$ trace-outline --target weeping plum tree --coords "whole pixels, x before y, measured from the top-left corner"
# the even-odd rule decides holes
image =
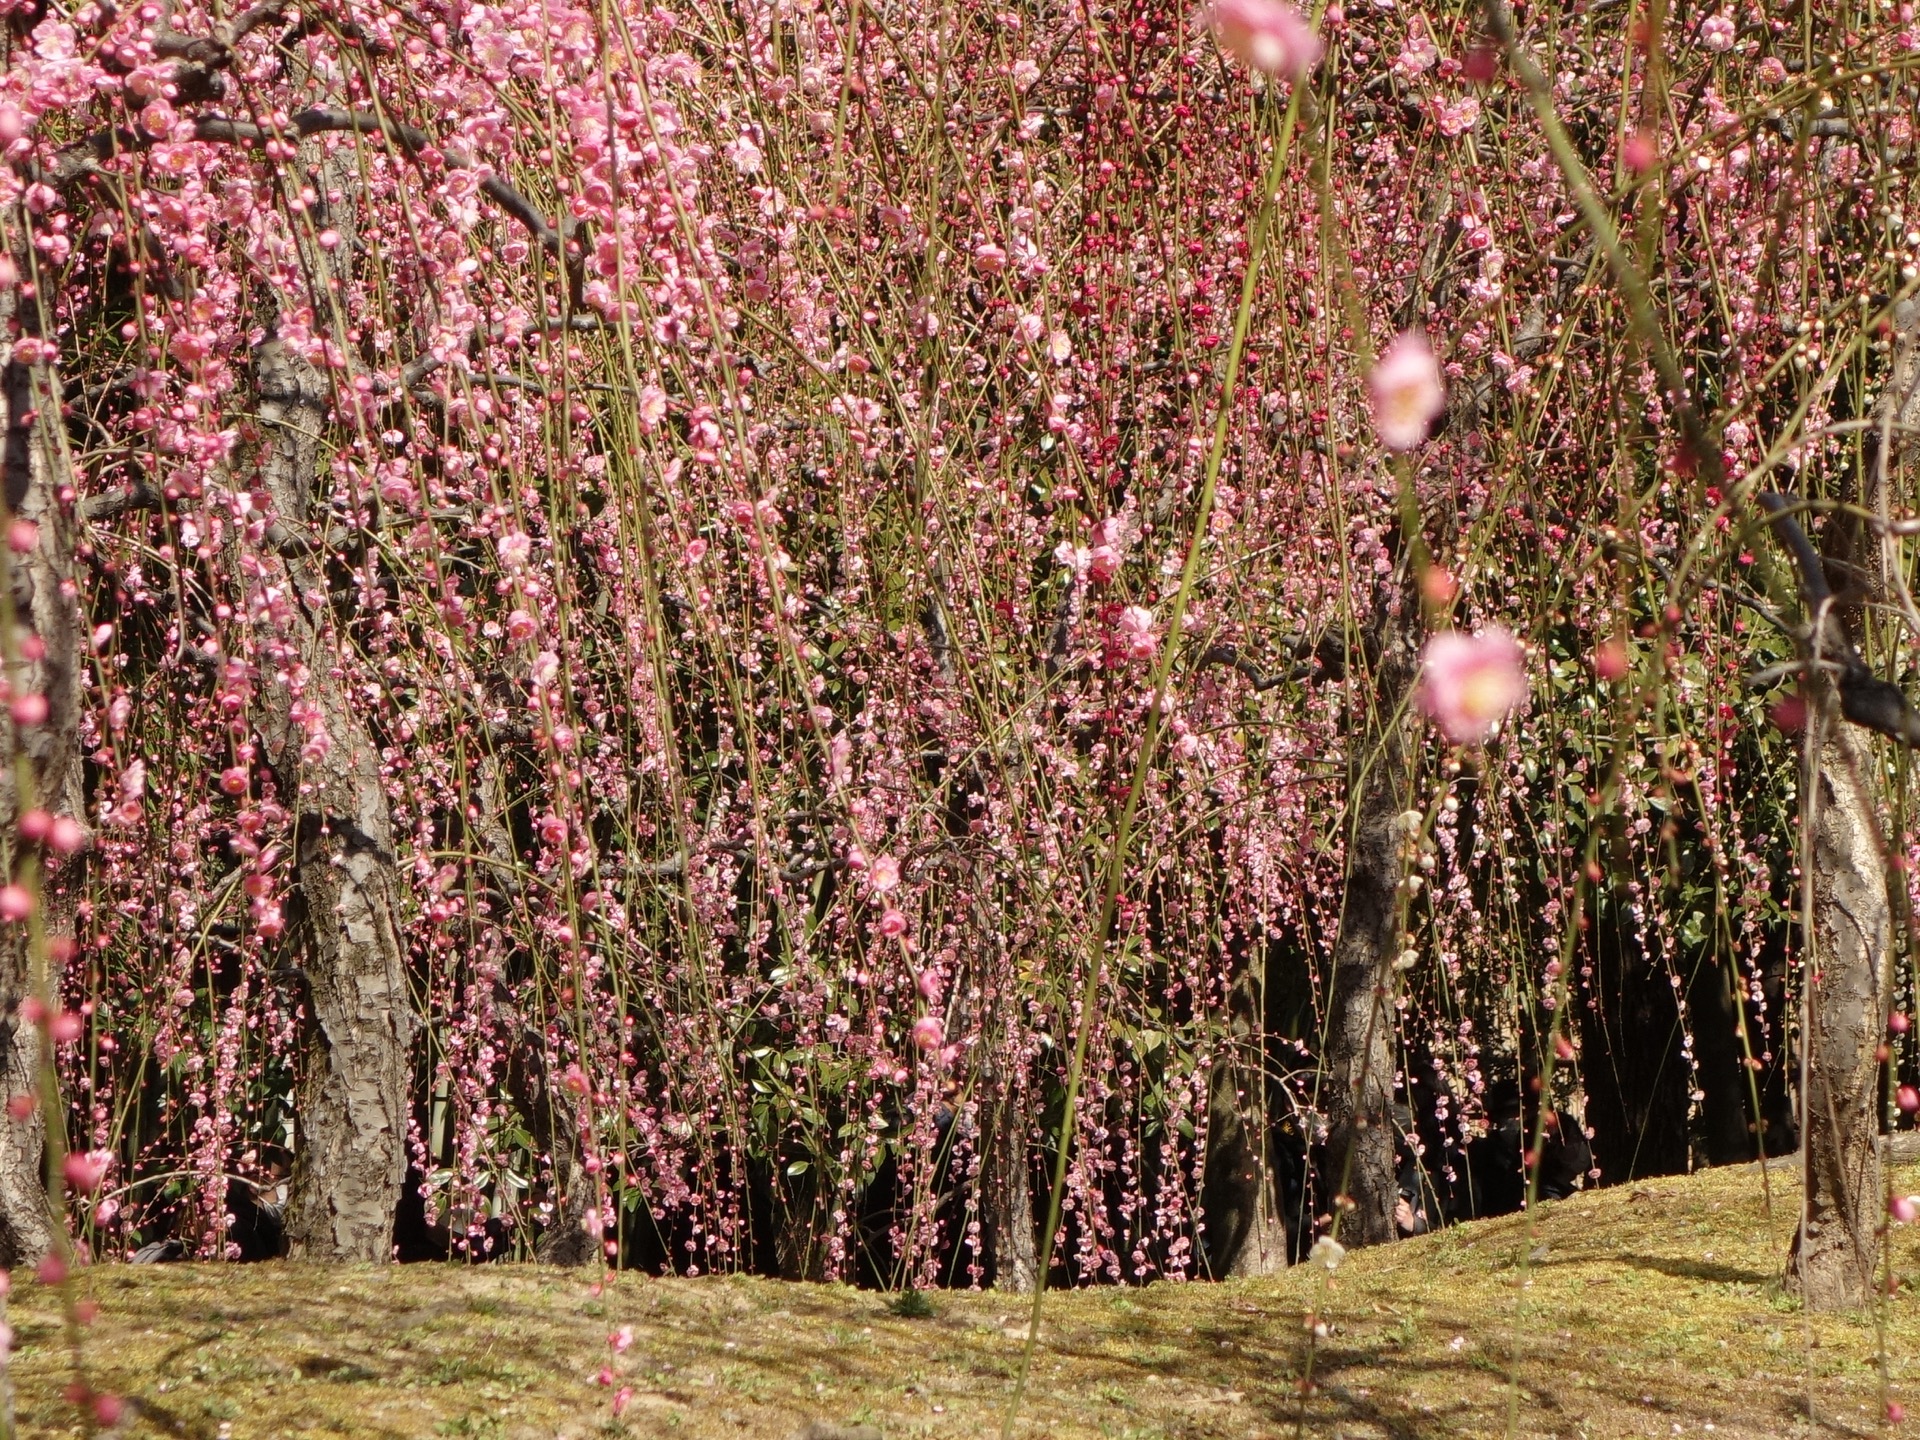
[[[1611,885],[1652,985],[1711,951],[1751,998],[1789,920],[1790,746],[1746,672],[1792,659],[1790,639],[1757,631],[1743,517],[1776,470],[1838,464],[1847,443],[1837,377],[1863,365],[1911,251],[1911,57],[1894,24],[1637,22],[1626,7],[1530,6],[1522,30],[1424,4],[1249,29],[1261,8],[1160,3],[935,12],[914,4],[341,4],[31,6],[10,12],[0,99],[0,205],[9,218],[9,504],[40,527],[20,556],[40,656],[8,681],[49,717],[18,731],[41,805],[88,819],[87,865],[10,863],[41,914],[72,916],[47,1018],[68,1142],[109,1167],[74,1212],[98,1254],[124,1253],[163,1231],[222,1254],[222,1179],[295,1156],[291,1235],[306,1253],[380,1257],[407,1184],[441,1253],[493,1244],[688,1271],[759,1266],[898,1283],[1136,1280],[1255,1266],[1274,1253],[1272,1119],[1331,1121],[1361,1229],[1382,1230],[1396,1187],[1386,1109],[1416,1100],[1422,1162],[1445,1193],[1527,1038],[1576,1005],[1612,1025],[1580,921],[1594,885]],[[1450,410],[1403,441],[1379,405],[1396,336],[1420,331]],[[39,1215],[37,1121],[9,1110],[0,1193],[16,1227]],[[1441,671],[1430,648],[1449,636],[1493,664]],[[1693,1018],[1683,1013],[1675,1083],[1692,1088]],[[1808,217],[1853,209],[1872,246]],[[1112,873],[1111,944],[1088,952]],[[1576,1109],[1582,1059],[1550,1080]],[[1551,89],[1518,61],[1553,54]]]

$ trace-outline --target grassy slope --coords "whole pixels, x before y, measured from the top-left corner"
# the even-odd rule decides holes
[[[92,1382],[138,1401],[128,1433],[217,1437],[637,1434],[789,1440],[812,1422],[875,1425],[885,1436],[977,1436],[996,1428],[1019,1362],[1025,1309],[1012,1297],[935,1295],[932,1318],[899,1318],[878,1294],[748,1279],[658,1280],[627,1276],[598,1298],[580,1274],[510,1267],[350,1269],[261,1266],[97,1267],[79,1282],[101,1307],[86,1344]],[[1881,1405],[1873,1321],[1808,1320],[1780,1293],[1777,1281],[1798,1195],[1776,1170],[1773,1220],[1762,1214],[1760,1175],[1748,1167],[1594,1193],[1543,1209],[1524,1289],[1514,1265],[1529,1248],[1526,1216],[1475,1224],[1349,1259],[1332,1280],[1303,1433],[1317,1437],[1450,1437],[1506,1434],[1509,1356],[1520,1357],[1518,1435],[1757,1437],[1878,1433]],[[1318,1307],[1319,1274],[1300,1269],[1269,1280],[1052,1295],[1020,1432],[1068,1437],[1293,1435],[1307,1311]],[[27,1283],[12,1300],[23,1435],[78,1433],[60,1390],[72,1376],[49,1296]],[[1885,1310],[1893,1397],[1920,1396],[1915,1357],[1920,1321],[1906,1290]],[[633,1326],[633,1347],[611,1363],[635,1395],[621,1426],[610,1422],[609,1392],[591,1383],[615,1326]],[[1900,1268],[1920,1260],[1920,1238],[1902,1230],[1896,1241]],[[1920,1189],[1920,1169],[1902,1167],[1901,1189]]]

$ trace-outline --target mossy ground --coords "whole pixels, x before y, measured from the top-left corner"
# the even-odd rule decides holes
[[[1906,1288],[1883,1308],[1884,1347],[1873,1318],[1805,1317],[1778,1284],[1799,1195],[1776,1165],[1772,1219],[1763,1212],[1760,1174],[1750,1166],[1596,1192],[1522,1216],[1470,1225],[1347,1259],[1321,1299],[1321,1273],[1302,1268],[1265,1280],[1051,1294],[1019,1433],[1054,1436],[1482,1437],[1511,1433],[1554,1437],[1866,1435],[1882,1431],[1881,1353],[1894,1399],[1920,1398],[1920,1317]],[[77,1282],[100,1309],[85,1338],[88,1381],[131,1401],[123,1433],[197,1438],[672,1435],[789,1440],[811,1424],[873,1427],[886,1437],[994,1434],[1020,1364],[1025,1302],[992,1294],[935,1294],[930,1317],[899,1316],[878,1293],[741,1278],[665,1280],[626,1276],[597,1296],[581,1273],[510,1267],[325,1268],[281,1265],[93,1268]],[[11,1301],[21,1434],[80,1433],[76,1412],[61,1394],[73,1375],[51,1296],[28,1282]],[[1318,1390],[1302,1405],[1298,1389],[1312,1311],[1330,1327],[1312,1359]],[[634,1395],[620,1422],[593,1376],[606,1363]],[[1896,1270],[1920,1261],[1920,1236],[1895,1235]],[[633,1346],[614,1357],[607,1336],[629,1324]],[[1920,1188],[1920,1168],[1896,1173],[1902,1190]]]

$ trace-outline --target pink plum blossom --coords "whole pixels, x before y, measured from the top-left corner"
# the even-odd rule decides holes
[[[1496,725],[1526,697],[1528,687],[1524,671],[1524,653],[1518,641],[1503,628],[1492,627],[1470,636],[1452,630],[1435,636],[1426,644],[1419,698],[1423,709],[1435,720],[1444,734],[1456,745],[1478,744],[1487,739]]]
[[[1402,333],[1380,357],[1369,379],[1375,429],[1382,444],[1392,451],[1409,451],[1425,441],[1432,424],[1445,409],[1446,391],[1439,364],[1424,336],[1416,330]]]
[[[1115,623],[1124,653],[1132,659],[1143,660],[1153,658],[1158,646],[1152,612],[1142,606],[1134,605],[1123,608]]]
[[[1313,68],[1322,54],[1320,39],[1296,10],[1282,0],[1214,0],[1203,13],[1205,23],[1223,50],[1256,71],[1297,82]]]
[[[78,1193],[90,1193],[99,1187],[111,1164],[112,1156],[105,1151],[69,1152],[63,1160],[63,1174],[69,1186]]]

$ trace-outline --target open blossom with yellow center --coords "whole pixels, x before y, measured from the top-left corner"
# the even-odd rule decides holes
[[[1509,632],[1496,626],[1470,636],[1451,631],[1433,637],[1425,649],[1420,704],[1455,744],[1479,744],[1489,737],[1494,727],[1527,697],[1523,647]]]

